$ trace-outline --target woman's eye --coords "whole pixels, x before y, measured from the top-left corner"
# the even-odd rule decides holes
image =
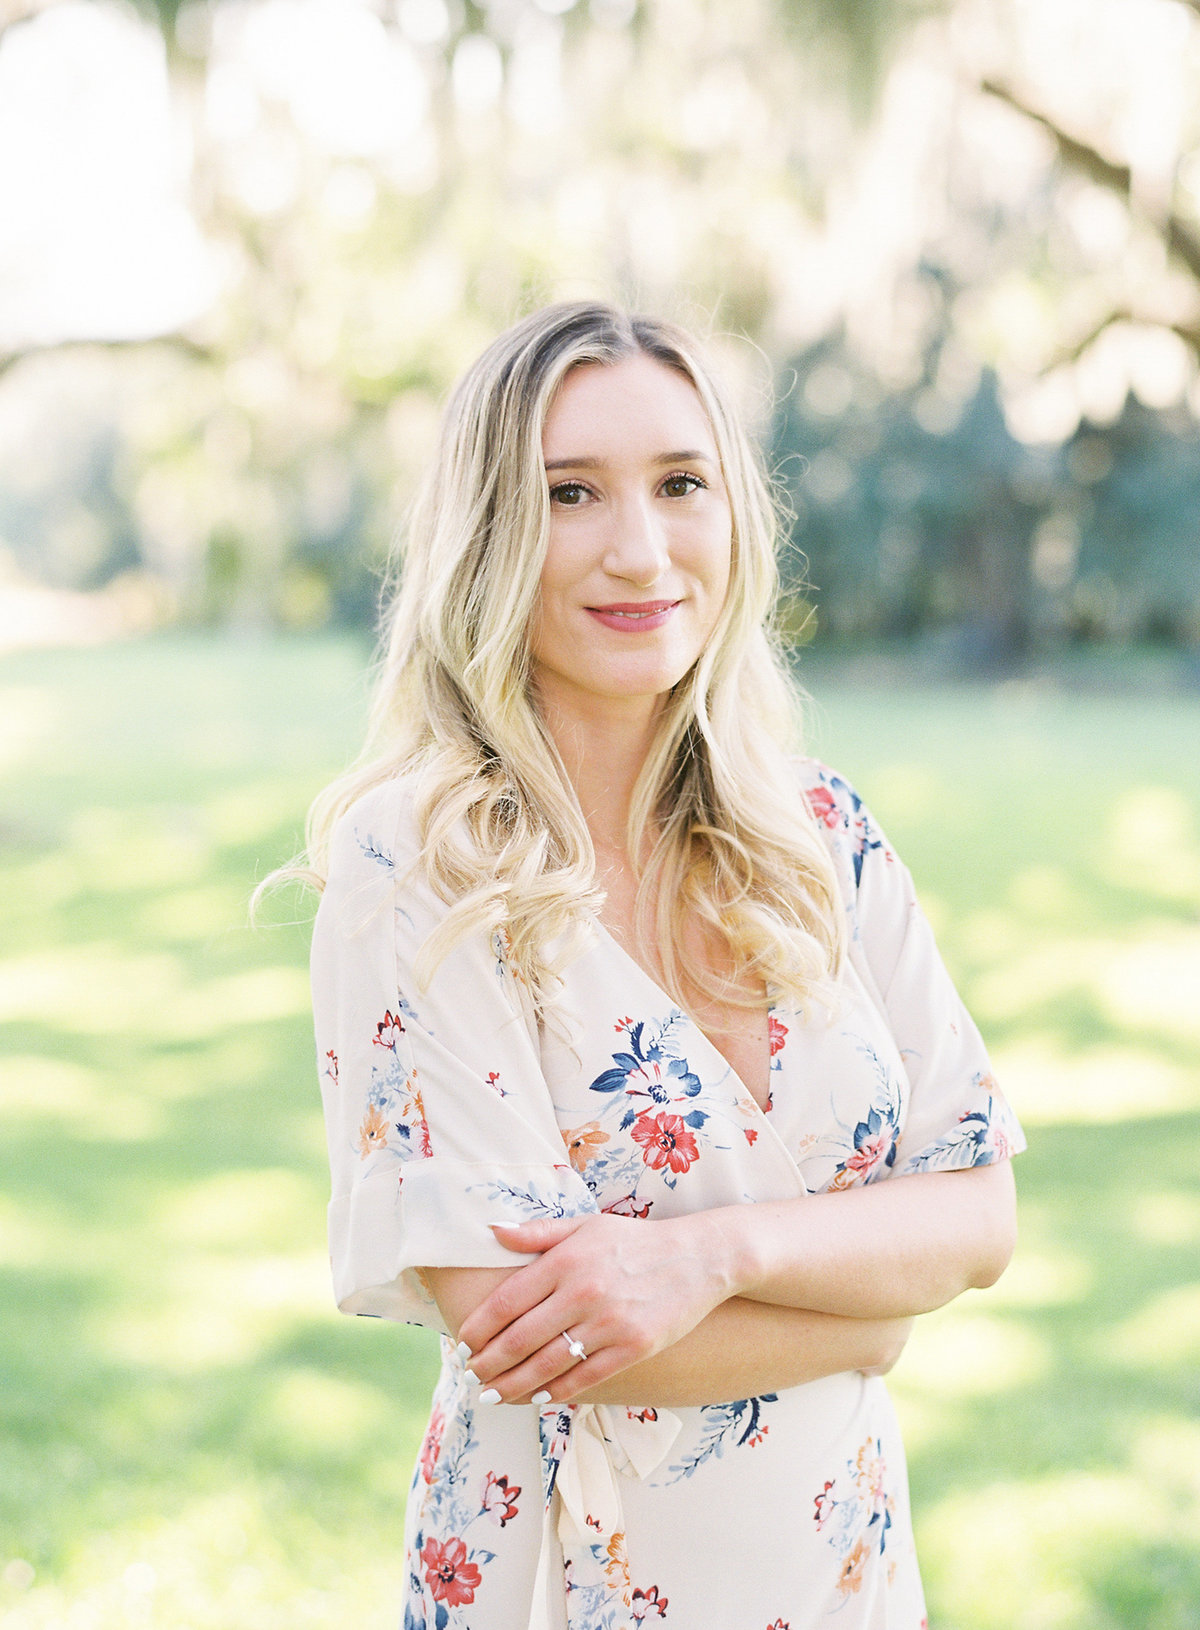
[[[551,502],[568,507],[576,507],[587,497],[587,489],[579,482],[565,482],[556,485],[550,489]]]
[[[679,473],[668,476],[663,483],[663,491],[668,498],[685,497],[702,488],[704,484],[699,478],[687,473]]]

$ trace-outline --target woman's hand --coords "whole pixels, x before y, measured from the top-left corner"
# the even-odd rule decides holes
[[[554,1384],[555,1401],[566,1401],[677,1342],[731,1294],[732,1287],[721,1267],[722,1253],[714,1248],[702,1213],[655,1223],[602,1214],[494,1228],[499,1243],[515,1252],[540,1252],[538,1260],[513,1271],[462,1321],[458,1338],[470,1348],[469,1366],[485,1390],[495,1391],[503,1402],[525,1402]],[[588,1354],[582,1361],[571,1353],[564,1332]]]

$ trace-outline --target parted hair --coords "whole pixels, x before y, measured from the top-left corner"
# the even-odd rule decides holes
[[[683,1004],[697,992],[730,1000],[732,990],[681,958],[684,924],[698,918],[728,943],[739,979],[803,1001],[827,996],[844,952],[844,926],[832,863],[788,761],[799,731],[799,699],[769,628],[776,592],[777,512],[757,457],[722,384],[691,335],[672,324],[592,301],[540,309],[500,335],[463,376],[447,402],[434,455],[403,531],[365,747],[355,765],[320,793],[309,812],[306,864],[289,870],[324,885],[331,829],[359,795],[394,776],[412,777],[422,870],[449,910],[420,951],[417,970],[426,981],[447,949],[472,932],[498,933],[540,1011],[553,999],[558,974],[602,903],[592,842],[572,786],[537,710],[530,645],[551,515],[541,438],[548,409],[568,370],[646,354],[691,381],[710,419],[732,510],[732,558],[728,594],[712,637],[694,665],[663,700],[654,740],[635,787],[629,818],[629,855],[643,858],[638,881],[638,931],[655,946],[665,986]]]

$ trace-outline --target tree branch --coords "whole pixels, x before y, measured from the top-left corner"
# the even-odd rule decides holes
[[[1048,115],[1030,106],[1011,88],[997,81],[984,80],[980,88],[1004,102],[1046,130],[1054,141],[1063,162],[1119,195],[1128,205],[1133,203],[1133,178],[1131,166],[1110,160],[1089,143],[1065,131]],[[1200,235],[1177,214],[1169,212],[1154,223],[1171,251],[1200,284]],[[1200,0],[1185,0],[1194,9],[1200,12]]]
[[[219,364],[221,360],[218,353],[197,343],[180,334],[168,333],[144,338],[123,339],[68,338],[43,344],[37,344],[0,354],[0,378],[17,364],[29,357],[85,348],[98,348],[110,351],[123,351],[155,346],[164,346],[200,363]]]

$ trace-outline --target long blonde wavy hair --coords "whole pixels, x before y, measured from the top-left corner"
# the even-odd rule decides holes
[[[289,870],[323,885],[332,827],[359,795],[392,777],[413,772],[423,871],[449,912],[421,950],[418,968],[425,979],[452,944],[475,931],[501,932],[510,961],[543,1010],[589,919],[602,905],[592,841],[576,797],[535,705],[530,643],[551,512],[541,444],[546,413],[567,371],[645,354],[688,378],[709,415],[732,508],[733,540],[729,589],[714,635],[691,670],[664,699],[653,744],[637,780],[629,816],[628,853],[639,858],[638,929],[656,948],[664,985],[683,1005],[694,994],[753,1002],[710,974],[682,966],[684,922],[698,919],[728,943],[741,990],[758,985],[803,1001],[827,995],[843,955],[843,920],[832,863],[785,756],[798,735],[798,699],[768,630],[776,589],[776,512],[766,483],[725,391],[693,339],[674,325],[593,302],[555,304],[522,320],[492,343],[460,381],[445,410],[436,452],[407,522],[364,750],[355,765],[317,796],[309,815],[307,866]]]

